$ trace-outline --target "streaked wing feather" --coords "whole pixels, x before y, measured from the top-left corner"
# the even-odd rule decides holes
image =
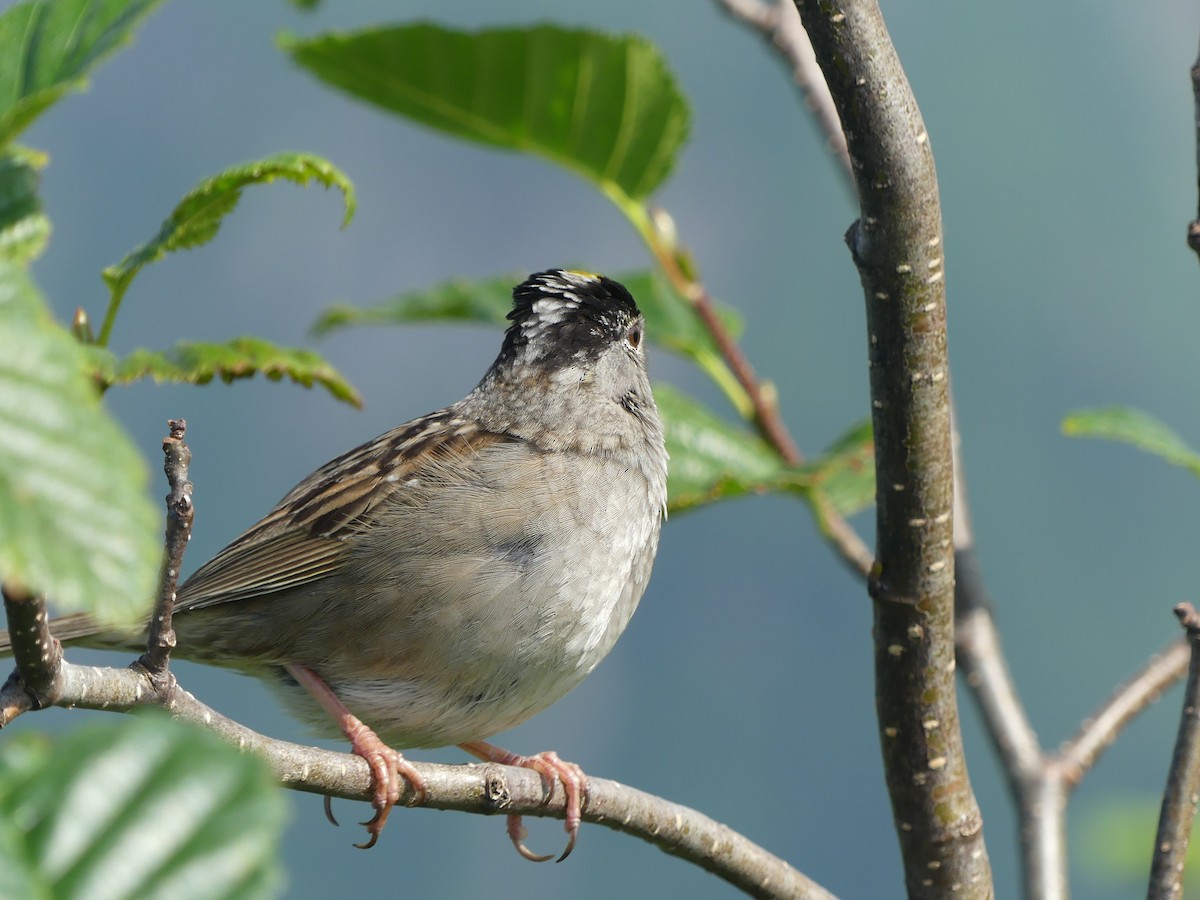
[[[327,463],[290,491],[271,512],[203,566],[179,589],[176,610],[197,609],[293,589],[336,572],[350,546],[350,540],[373,507],[404,488],[406,478],[432,464],[445,465],[445,459],[474,452],[484,445],[511,440],[508,436],[482,432],[448,408],[405,424]]]
[[[198,609],[217,604],[246,599],[296,587],[333,573],[346,547],[345,541],[335,538],[313,537],[301,531],[290,531],[252,541],[236,541],[194,574],[179,591],[176,610]]]

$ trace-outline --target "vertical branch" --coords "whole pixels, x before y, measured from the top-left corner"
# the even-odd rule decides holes
[[[846,235],[866,296],[872,408],[876,450],[877,560],[870,581],[875,613],[876,698],[886,778],[901,845],[910,897],[992,896],[992,883],[979,810],[970,786],[962,745],[955,690],[953,496],[940,206],[932,155],[920,113],[874,0],[847,0],[835,7],[822,0],[797,0],[797,5],[841,118],[856,179],[862,215]]]
[[[165,499],[167,510],[164,557],[155,609],[149,624],[147,648],[140,661],[156,682],[167,678],[170,653],[177,641],[172,625],[173,608],[182,560],[190,537],[194,511],[192,500],[192,485],[188,478],[191,451],[183,440],[186,432],[186,420],[173,419],[168,422],[170,433],[163,441],[164,469],[169,485],[169,492]],[[161,691],[166,684],[155,684]]]
[[[1180,724],[1162,804],[1147,896],[1151,900],[1181,897],[1183,893],[1182,880],[1191,830],[1200,796],[1200,615],[1190,603],[1181,603],[1174,610],[1186,631],[1191,650],[1189,671]]]
[[[4,686],[4,699],[0,706],[0,728],[23,712],[52,705],[56,702],[61,690],[62,647],[49,631],[46,599],[13,582],[6,582],[0,585],[14,660],[15,669]]]
[[[954,481],[954,508],[956,655],[958,670],[977,701],[986,729],[999,756],[1018,815],[1018,839],[1025,897],[1031,900],[1063,900],[1067,895],[1067,864],[1065,823],[1068,789],[1061,766],[1046,756],[1020,699],[1005,657],[975,546],[958,432],[951,404]]]
[[[1024,894],[1030,900],[1065,900],[1069,895],[1067,880],[1066,809],[1068,798],[1068,787],[1056,766],[1049,765],[1034,779],[1027,781],[1017,798],[1018,827],[1021,851]]]
[[[1198,205],[1200,203],[1200,55],[1190,70],[1194,96],[1194,114],[1196,133]],[[1187,241],[1190,248],[1200,257],[1200,210],[1196,219],[1189,224],[1187,232]]]

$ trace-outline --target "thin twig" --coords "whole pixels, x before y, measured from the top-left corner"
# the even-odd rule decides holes
[[[768,397],[747,358],[719,317],[712,297],[702,283],[685,272],[678,259],[677,250],[658,238],[657,234],[648,235],[651,248],[674,288],[690,303],[717,346],[718,350],[751,402],[755,424],[764,438],[788,464],[798,464],[804,460],[779,415],[777,405]]]
[[[820,532],[831,544],[842,559],[854,573],[864,578],[869,578],[874,561],[874,555],[856,531],[834,506],[828,495],[820,491],[813,491],[808,494],[808,500]]]
[[[0,704],[0,725],[4,721],[2,717],[55,704],[61,689],[57,676],[58,666],[62,659],[61,645],[52,637],[48,625],[48,615],[45,599],[12,582],[7,582],[0,586],[8,623],[15,668],[5,685],[4,702]]]
[[[1123,685],[1090,717],[1083,723],[1079,731],[1058,752],[1069,786],[1074,787],[1112,743],[1129,722],[1153,703],[1187,672],[1191,646],[1184,640],[1175,640]]]
[[[1000,756],[1002,767],[1015,795],[1021,791],[1021,784],[1038,775],[1043,765],[1042,751],[1036,735],[1025,714],[1000,645],[1000,637],[990,612],[985,609],[975,608],[958,615],[956,631],[956,656],[959,669],[975,696],[991,740]],[[978,563],[973,554],[960,552],[957,557],[956,568],[959,595],[966,593],[961,586],[967,581],[975,579]],[[972,573],[965,580],[964,573]]]
[[[979,707],[986,728],[999,757],[1018,816],[1018,837],[1025,896],[1031,900],[1060,900],[1067,896],[1065,817],[1067,794],[1059,767],[1047,758],[1022,704],[1003,649],[975,545],[959,434],[952,398],[951,417],[954,482],[955,607],[956,660],[959,671]]]
[[[712,337],[722,356],[750,401],[755,423],[760,433],[785,462],[794,465],[802,463],[803,458],[779,415],[778,407],[773,398],[759,381],[750,363],[717,314],[714,300],[701,282],[687,272],[678,259],[678,249],[655,233],[646,236],[651,249],[676,290],[691,303],[698,316]],[[821,491],[815,490],[806,494],[821,532],[851,570],[863,577],[868,577],[873,561],[873,554],[854,529]]]
[[[1183,896],[1183,877],[1189,841],[1200,795],[1200,615],[1190,603],[1180,603],[1174,611],[1186,631],[1190,652],[1189,672],[1177,737],[1163,798],[1147,895],[1148,900],[1166,900]]]
[[[169,492],[165,499],[167,510],[164,559],[155,611],[149,622],[147,649],[139,661],[155,679],[169,678],[168,668],[170,654],[177,642],[172,625],[173,609],[182,561],[190,538],[194,512],[192,497],[193,486],[188,479],[191,452],[184,440],[187,425],[184,419],[171,419],[168,423],[170,434],[163,440],[164,472],[168,480]]]
[[[838,161],[848,184],[854,190],[854,174],[840,120],[826,81],[817,63],[816,57],[793,0],[774,0],[773,4],[756,0],[718,0],[719,7],[760,34],[788,67],[807,107],[826,140],[827,147]]]
[[[1194,99],[1194,115],[1196,135],[1198,203],[1200,203],[1200,55],[1190,70]],[[1187,230],[1187,241],[1190,248],[1200,257],[1200,211],[1196,219],[1190,223]]]

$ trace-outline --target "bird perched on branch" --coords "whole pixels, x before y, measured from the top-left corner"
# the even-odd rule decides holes
[[[326,464],[298,484],[260,521],[204,565],[178,591],[174,615],[177,656],[233,668],[271,682],[296,714],[325,731],[334,723],[372,768],[375,810],[366,847],[374,844],[407,778],[419,803],[425,783],[397,750],[455,744],[485,760],[534,768],[550,788],[560,782],[566,798],[567,855],[574,845],[587,783],[581,769],[549,752],[526,757],[508,753],[484,740],[524,721],[574,689],[609,652],[638,604],[649,579],[666,503],[667,456],[662,427],[647,375],[644,320],[628,290],[610,278],[583,272],[550,269],[517,285],[501,352],[475,389],[456,404],[404,424]],[[103,630],[84,615],[53,622],[55,636],[81,645],[135,647],[140,635]],[[522,855],[540,860],[524,847],[520,817],[510,816],[509,833]]]

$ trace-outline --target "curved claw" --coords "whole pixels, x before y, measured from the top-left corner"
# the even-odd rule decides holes
[[[327,820],[336,827],[340,827],[340,824],[335,817],[332,810],[332,797],[328,795],[324,795],[324,810]]]
[[[555,861],[559,863],[565,860],[570,854],[574,848],[576,841],[578,830],[570,830],[568,827],[568,842],[562,853]]]
[[[372,818],[361,824],[368,830],[369,838],[366,843],[353,845],[361,849],[369,849],[375,845],[392,809],[399,800],[401,792],[401,779],[407,780],[413,789],[413,796],[409,805],[423,804],[427,797],[427,788],[423,779],[401,754],[381,744],[382,752],[365,757],[373,770],[374,796],[372,803],[376,811]]]
[[[517,852],[524,858],[532,862],[547,862],[553,858],[553,854],[539,855],[534,853],[525,845],[524,841],[528,834],[527,830],[523,824],[523,817],[518,814],[508,814],[507,819],[506,831]]]
[[[378,813],[375,817],[365,822],[359,823],[367,828],[369,836],[368,840],[363,843],[355,843],[351,845],[358,849],[365,850],[370,849],[376,844],[384,822],[388,816],[383,815],[381,819]],[[377,823],[376,819],[380,819]]]

